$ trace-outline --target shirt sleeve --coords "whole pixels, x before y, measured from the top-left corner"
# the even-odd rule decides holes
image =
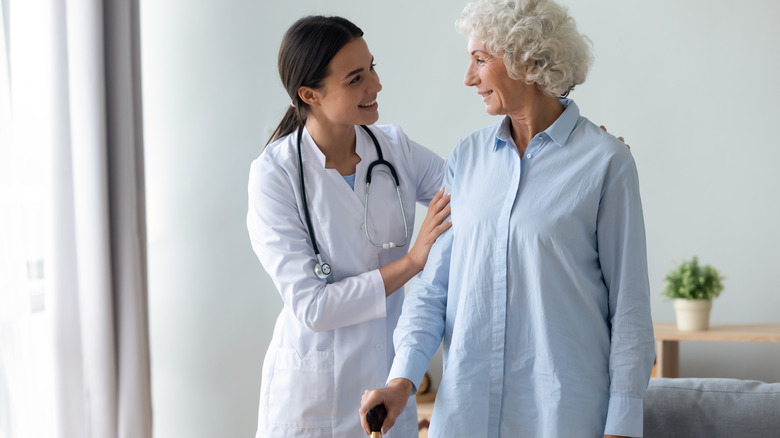
[[[411,152],[411,162],[417,173],[417,201],[427,206],[433,197],[442,185],[445,164],[445,160],[432,151],[422,146],[411,140],[409,141]]]
[[[386,316],[386,306],[384,284],[377,269],[331,283],[314,275],[314,267],[317,262],[308,232],[299,212],[294,188],[290,178],[281,167],[263,155],[252,164],[249,176],[247,225],[253,249],[281,295],[284,304],[303,325],[315,332],[325,331],[347,326]]]
[[[451,253],[453,238],[453,229],[452,227],[438,237],[432,247],[424,270],[411,280],[409,292],[405,299],[401,316],[394,332],[395,358],[388,376],[388,381],[397,378],[406,378],[412,382],[416,391],[427,369],[431,359],[440,345],[445,327],[445,322]],[[447,164],[443,185],[447,191],[453,179],[454,159],[451,157]]]
[[[416,184],[416,201],[427,206],[437,191],[441,188],[446,161],[434,152],[410,139],[399,125],[383,125],[378,126],[393,143],[398,145],[407,169],[411,169],[411,175]]]
[[[653,330],[651,318],[646,253],[645,233],[636,165],[626,150],[628,156],[606,185],[599,208],[597,232],[600,263],[606,285],[609,291],[609,320],[611,335],[609,366],[610,384],[610,396],[604,434],[638,437],[642,436],[643,422],[643,398],[647,388],[655,355]]]

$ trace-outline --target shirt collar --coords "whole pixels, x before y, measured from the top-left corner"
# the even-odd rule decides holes
[[[360,164],[366,162],[366,157],[371,157],[369,150],[370,151],[375,151],[373,143],[366,132],[358,125],[354,126],[356,133],[356,152],[361,158]],[[307,128],[304,125],[302,141],[302,149],[308,151],[303,153],[312,154],[324,169],[326,165],[326,158],[313,139]]]
[[[505,116],[503,120],[499,123],[498,128],[496,133],[493,148],[493,152],[502,147],[510,144],[510,129],[509,129],[511,121],[509,116]]]
[[[559,98],[560,102],[565,108],[564,112],[559,117],[552,125],[545,130],[547,134],[554,142],[560,146],[565,146],[569,137],[573,131],[577,122],[578,122],[580,115],[578,107],[573,100],[565,98]]]
[[[555,122],[544,131],[550,138],[554,142],[560,146],[565,146],[566,143],[580,117],[580,113],[577,105],[572,99],[565,98],[558,99],[565,108],[564,111]],[[511,119],[507,115],[498,126],[493,147],[494,152],[500,147],[510,144],[510,127]]]

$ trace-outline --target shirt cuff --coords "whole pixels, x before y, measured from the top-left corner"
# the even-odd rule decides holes
[[[374,319],[385,318],[387,309],[387,297],[385,293],[385,289],[384,282],[379,269],[375,269],[375,270],[367,272],[368,280],[370,284],[368,290],[378,291],[374,295],[374,304],[372,308],[374,311]]]
[[[604,432],[605,435],[612,435],[632,437],[642,437],[643,433],[643,399],[614,393],[610,395],[606,424]]]
[[[387,381],[388,382],[396,378],[404,378],[410,380],[414,386],[411,395],[415,395],[428,367],[429,359],[422,353],[414,349],[396,350],[396,355],[389,373]]]

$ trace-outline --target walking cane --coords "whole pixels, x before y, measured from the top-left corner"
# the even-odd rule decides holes
[[[381,429],[382,425],[386,417],[387,413],[386,407],[382,403],[370,409],[366,413],[366,420],[368,424],[371,431],[371,438],[382,438]]]

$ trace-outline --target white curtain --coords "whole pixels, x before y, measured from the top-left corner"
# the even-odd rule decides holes
[[[56,41],[56,138],[60,140],[53,150],[53,184],[52,241],[49,266],[53,301],[58,381],[58,435],[63,438],[135,438],[152,437],[152,425],[147,304],[146,235],[145,224],[140,72],[138,0],[53,0]]]

